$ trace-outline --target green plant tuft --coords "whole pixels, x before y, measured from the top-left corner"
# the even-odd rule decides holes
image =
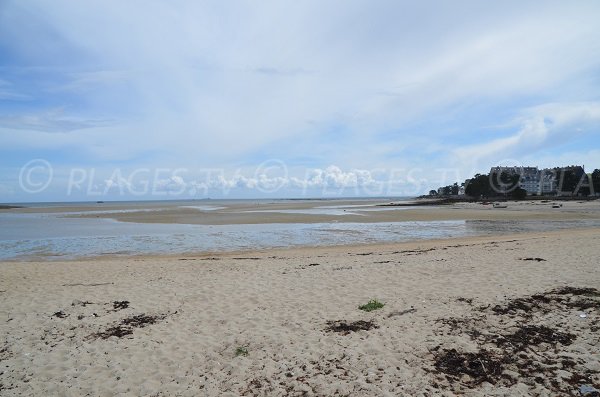
[[[247,347],[241,346],[242,347],[237,347],[235,351],[235,356],[247,356],[249,355],[249,351],[248,351]]]
[[[379,309],[384,307],[385,304],[380,302],[375,299],[371,299],[367,304],[361,305],[358,308],[361,310],[368,312]]]

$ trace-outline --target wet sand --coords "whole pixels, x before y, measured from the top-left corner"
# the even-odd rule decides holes
[[[598,269],[600,229],[588,229],[491,237],[481,237],[396,244],[291,249],[180,256],[113,258],[52,262],[0,262],[0,394],[8,396],[60,395],[210,396],[365,395],[413,396],[454,395],[487,396],[578,395],[581,386],[600,388],[600,305],[600,273]],[[368,313],[357,308],[375,298],[385,306]]]
[[[582,202],[572,201],[564,202],[562,208],[552,208],[552,202],[528,201],[517,202],[509,201],[506,208],[493,208],[491,204],[485,205],[478,203],[460,203],[442,206],[386,207],[389,201],[375,200],[323,200],[293,201],[276,202],[246,202],[221,204],[220,202],[202,201],[195,204],[180,205],[171,203],[157,202],[129,204],[116,204],[79,207],[71,206],[48,208],[26,208],[9,210],[15,213],[40,213],[44,212],[73,217],[96,218],[108,218],[124,222],[147,223],[219,225],[285,223],[318,223],[341,222],[376,223],[411,221],[484,220],[600,220],[600,200]],[[216,209],[205,210],[211,206]]]

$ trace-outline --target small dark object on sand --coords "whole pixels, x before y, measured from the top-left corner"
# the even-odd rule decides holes
[[[60,319],[68,317],[69,315],[63,312],[64,311],[59,311],[52,314],[53,317],[62,318]]]
[[[342,333],[343,335],[347,335],[351,332],[354,332],[362,330],[369,330],[375,328],[380,328],[372,321],[368,321],[360,320],[353,322],[348,323],[348,322],[342,320],[340,321],[329,321],[326,331]]]
[[[105,332],[101,332],[91,335],[91,337],[105,339],[115,336],[119,338],[129,335],[133,334],[133,330],[131,328],[122,326],[115,326],[108,328]]]
[[[389,313],[387,317],[389,318],[397,316],[401,316],[406,314],[413,313],[417,311],[417,309],[413,307],[410,307],[412,308],[400,311],[396,311]]]
[[[546,261],[545,259],[538,257],[529,257],[525,258],[519,258],[523,261],[538,261],[536,262]]]
[[[457,302],[461,302],[469,304],[471,304],[473,303],[473,299],[472,298],[468,298],[460,297],[456,299]]]
[[[129,326],[137,328],[142,328],[150,324],[154,324],[160,320],[164,319],[164,316],[154,316],[142,314],[121,320],[121,324],[124,325]]]
[[[113,309],[116,311],[128,308],[130,302],[125,300],[123,301],[114,301],[113,304]]]
[[[81,306],[86,307],[88,305],[93,304],[93,302],[87,301],[82,301],[76,300],[72,302],[71,306]]]

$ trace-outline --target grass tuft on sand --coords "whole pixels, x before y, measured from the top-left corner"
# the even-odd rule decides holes
[[[385,304],[375,299],[371,299],[367,304],[361,305],[357,308],[364,311],[369,312],[383,308]]]
[[[237,347],[235,351],[235,355],[236,357],[241,356],[248,356],[249,354],[247,347],[241,346],[242,347]]]

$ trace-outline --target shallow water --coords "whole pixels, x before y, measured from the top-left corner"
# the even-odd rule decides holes
[[[143,224],[122,222],[101,218],[65,218],[58,214],[25,214],[5,213],[0,215],[0,259],[62,259],[106,255],[169,254],[261,249],[279,247],[337,245],[363,243],[398,242],[415,240],[536,231],[544,231],[580,227],[600,227],[600,221],[436,221],[399,222],[387,223],[357,223],[341,222],[309,224],[200,225],[170,224]]]

